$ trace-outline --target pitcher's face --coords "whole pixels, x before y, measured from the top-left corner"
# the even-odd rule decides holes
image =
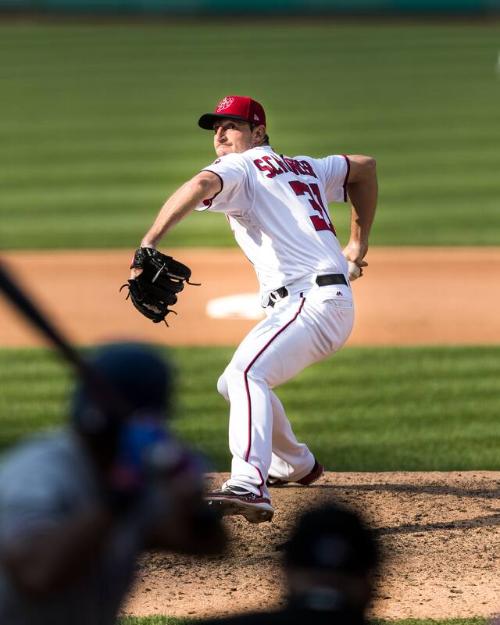
[[[229,153],[241,153],[257,145],[257,137],[259,133],[255,133],[258,127],[252,130],[248,122],[222,118],[214,123],[214,146],[216,154],[220,157]]]

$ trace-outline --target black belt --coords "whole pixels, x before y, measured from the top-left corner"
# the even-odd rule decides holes
[[[324,275],[318,275],[315,281],[317,285],[321,287],[323,286],[335,284],[342,284],[348,287],[348,282],[343,274],[326,274]],[[271,292],[269,296],[269,301],[268,306],[273,307],[278,299],[282,299],[288,296],[289,293],[286,287],[283,286]]]
[[[325,275],[320,275],[316,277],[316,282],[320,287],[323,286],[335,284],[343,284],[348,287],[348,282],[343,274],[327,274]]]

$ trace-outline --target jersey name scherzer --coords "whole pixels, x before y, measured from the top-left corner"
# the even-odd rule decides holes
[[[347,202],[346,186],[349,164],[345,156],[334,155],[316,159],[306,156],[288,157],[276,154],[270,146],[260,146],[241,153],[231,153],[217,159],[203,170],[215,173],[222,180],[222,190],[198,209],[225,213],[238,244],[254,267],[260,284],[261,294],[317,274],[336,273],[347,274],[347,265],[328,212],[328,202]]]

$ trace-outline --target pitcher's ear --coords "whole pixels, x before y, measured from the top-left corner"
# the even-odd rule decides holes
[[[266,127],[263,125],[258,125],[252,129],[253,133],[254,142],[258,145],[263,142],[265,135],[266,137]]]

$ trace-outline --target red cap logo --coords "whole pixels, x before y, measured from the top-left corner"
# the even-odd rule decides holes
[[[244,121],[254,125],[266,125],[266,118],[264,109],[260,103],[247,96],[234,96],[225,96],[216,106],[214,113],[209,113],[202,115],[198,123],[200,127],[211,130],[218,119],[222,118],[226,118]]]
[[[218,113],[230,108],[234,101],[234,97],[225,96],[219,103],[216,108],[215,112]]]

